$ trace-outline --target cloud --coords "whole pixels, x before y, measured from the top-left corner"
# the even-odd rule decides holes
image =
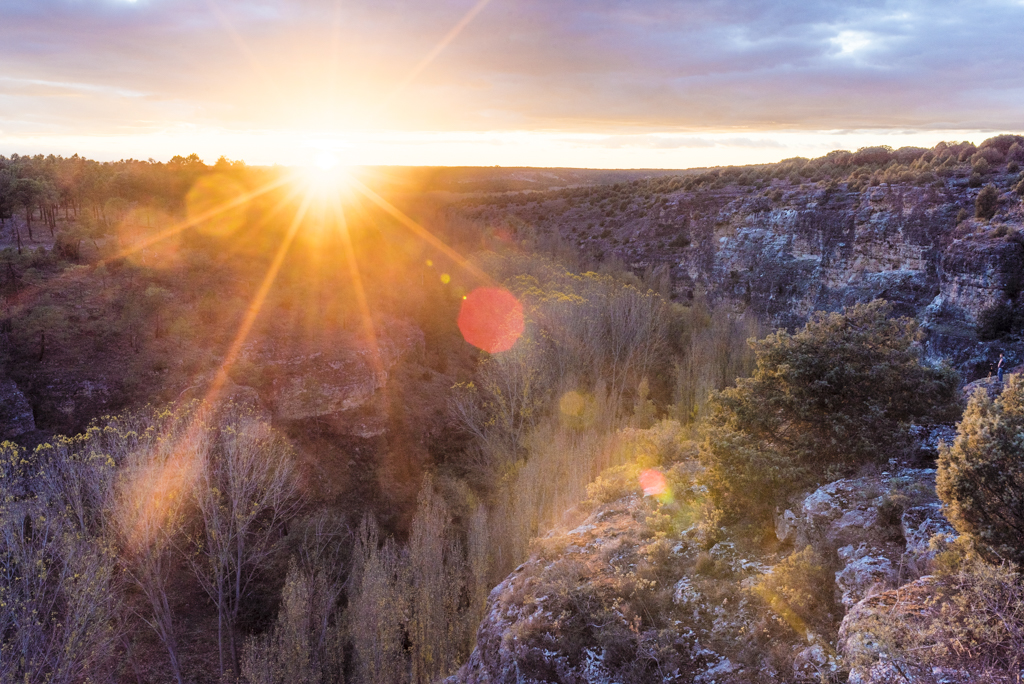
[[[683,137],[649,138],[645,144],[665,148],[699,147],[709,141],[699,131],[734,129],[735,146],[765,147],[765,141],[743,131],[807,129],[1012,129],[1024,122],[1024,85],[1019,77],[1024,47],[1017,34],[1024,21],[1023,3],[903,0],[797,1],[739,0],[492,0],[439,56],[396,95],[395,89],[476,2],[460,0],[6,0],[0,25],[0,128],[28,132],[113,133],[154,131],[182,123],[261,130],[546,130],[592,132],[615,136],[661,131]]]

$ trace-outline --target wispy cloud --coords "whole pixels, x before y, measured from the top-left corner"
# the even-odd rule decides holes
[[[773,140],[757,131],[1015,129],[1024,121],[1024,43],[1017,34],[1024,23],[1024,3],[995,0],[968,5],[952,0],[852,0],[845,2],[770,0],[491,0],[176,0],[6,0],[0,10],[0,129],[26,135],[147,132],[188,124],[211,129],[327,134],[349,131],[560,131],[598,134],[610,148],[711,149],[727,144],[700,131],[732,131],[730,148],[769,149]]]

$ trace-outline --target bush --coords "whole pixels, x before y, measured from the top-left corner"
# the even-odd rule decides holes
[[[980,339],[985,341],[997,339],[1011,332],[1018,327],[1020,322],[1009,302],[1003,302],[987,308],[980,313],[978,319],[977,332]]]
[[[855,624],[853,637],[846,645],[847,663],[866,669],[880,661],[902,675],[898,681],[962,681],[1009,684],[1020,681],[1020,674],[1024,661],[1024,588],[1019,569],[1009,564],[993,567],[975,556],[968,556],[950,570],[940,572],[933,583],[930,595],[922,602],[911,595],[902,598],[906,606],[863,617]],[[938,671],[947,676],[940,680],[933,677]]]
[[[1006,560],[1019,564],[1024,562],[1024,457],[1024,381],[1018,376],[1011,376],[997,399],[993,402],[981,388],[972,396],[959,426],[957,437],[952,446],[943,445],[940,451],[937,478],[937,491],[946,508],[947,517],[957,530],[972,541],[979,552],[989,560]]]
[[[995,215],[998,203],[998,191],[993,185],[989,184],[980,191],[976,199],[976,206],[975,217],[988,220],[992,219]]]
[[[728,518],[747,517],[767,522],[776,503],[798,490],[853,471],[865,462],[880,462],[902,453],[909,444],[908,423],[949,417],[956,407],[956,374],[948,367],[934,368],[923,365],[916,347],[917,323],[907,318],[889,319],[890,305],[880,300],[846,309],[843,313],[816,313],[801,332],[791,335],[782,330],[754,344],[757,366],[752,378],[737,380],[737,386],[712,395],[712,411],[704,423],[700,458],[706,469],[703,478],[714,501]]]
[[[771,572],[760,576],[753,588],[754,593],[764,600],[773,611],[781,617],[802,637],[807,636],[808,631],[823,635],[832,633],[838,618],[843,614],[835,599],[833,571],[812,547],[808,546],[801,551],[789,556],[773,568]]]

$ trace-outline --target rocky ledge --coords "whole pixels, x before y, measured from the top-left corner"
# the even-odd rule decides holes
[[[637,493],[594,509],[580,526],[537,540],[534,554],[491,592],[486,616],[479,628],[476,648],[467,664],[447,682],[451,684],[670,682],[708,683],[831,680],[847,672],[846,650],[856,647],[860,624],[892,607],[892,592],[926,592],[936,551],[956,538],[934,493],[935,469],[892,466],[891,471],[833,482],[798,498],[776,516],[776,540],[752,542],[729,541],[724,530],[706,530],[694,525],[677,534],[680,507],[663,505]],[[807,618],[796,594],[785,593],[798,557],[811,553],[825,566],[822,587],[804,587],[820,596],[817,619]],[[889,681],[884,666],[854,668],[850,681],[873,684]],[[902,609],[914,609],[903,600]]]

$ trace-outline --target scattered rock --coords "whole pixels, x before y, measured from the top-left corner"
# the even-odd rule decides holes
[[[929,574],[932,563],[937,552],[954,541],[958,536],[955,530],[942,513],[941,504],[937,502],[908,508],[901,517],[901,528],[906,541],[905,556],[906,561],[918,574]]]

